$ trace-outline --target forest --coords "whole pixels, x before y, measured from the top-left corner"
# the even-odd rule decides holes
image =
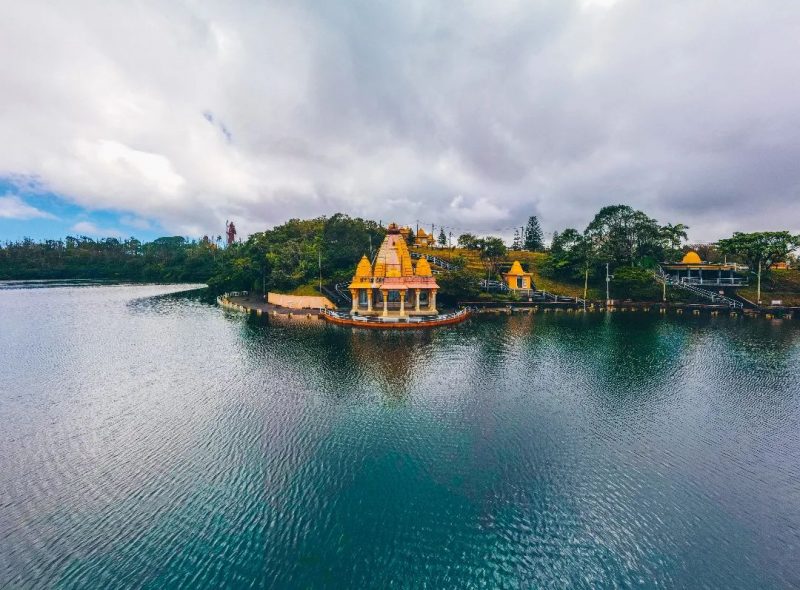
[[[90,279],[139,282],[205,282],[214,293],[239,290],[316,293],[320,283],[328,287],[349,280],[361,255],[374,256],[386,232],[379,222],[338,214],[310,219],[295,219],[222,247],[207,237],[195,241],[179,236],[159,238],[146,244],[134,238],[124,239],[109,238],[97,240],[84,236],[38,242],[28,239],[0,244],[0,280],[53,279]],[[660,261],[678,260],[687,249],[687,226],[680,224],[661,224],[643,212],[623,204],[603,207],[582,232],[571,227],[554,233],[551,242],[545,245],[537,217],[531,216],[522,236],[516,233],[510,251],[499,237],[463,234],[457,238],[458,249],[440,245],[436,252],[458,268],[438,274],[441,301],[453,303],[482,296],[477,283],[482,279],[496,277],[515,257],[527,263],[533,273],[572,294],[596,293],[605,286],[606,263],[612,275],[616,296],[644,300],[658,297],[658,289],[651,272]],[[752,271],[764,272],[767,281],[771,267],[778,262],[796,262],[792,254],[800,245],[800,237],[785,231],[735,234],[714,244],[692,245],[705,260],[713,261],[723,256],[749,265]]]

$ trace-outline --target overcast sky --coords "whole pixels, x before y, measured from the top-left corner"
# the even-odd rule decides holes
[[[570,0],[466,3],[403,0],[238,2],[0,0],[0,238],[57,237],[70,233],[100,235],[223,234],[225,219],[233,219],[245,234],[290,219],[342,212],[381,220],[510,235],[509,229],[537,213],[546,232],[571,226],[583,229],[600,206],[627,202],[664,222],[686,222],[693,240],[712,240],[736,230],[800,229],[800,4],[797,0],[719,1]]]

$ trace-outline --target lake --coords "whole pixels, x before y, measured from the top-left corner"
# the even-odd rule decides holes
[[[748,318],[668,317],[642,313],[619,314],[480,316],[458,326],[408,333],[356,331],[318,323],[279,323],[222,310],[197,295],[180,295],[181,285],[62,285],[28,288],[24,283],[0,288],[0,587],[129,588],[787,588],[800,586],[800,322]]]

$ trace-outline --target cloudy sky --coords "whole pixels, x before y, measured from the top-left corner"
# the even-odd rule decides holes
[[[290,219],[342,212],[382,220],[508,235],[531,214],[538,214],[545,230],[585,226],[599,206],[623,202],[642,209],[663,222],[687,222],[692,240],[712,240],[736,230],[800,229],[800,3],[795,0],[647,0],[569,0],[465,3],[406,0],[238,2],[0,0],[0,239],[58,237],[70,233],[151,237],[166,234],[194,236],[223,233],[225,219],[234,219],[245,234]]]

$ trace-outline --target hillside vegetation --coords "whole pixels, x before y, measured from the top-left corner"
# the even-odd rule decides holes
[[[794,269],[788,269],[786,270],[771,270],[767,276],[762,278],[762,302],[767,305],[773,300],[781,300],[783,305],[792,306],[800,306],[800,270]],[[754,280],[751,277],[751,284],[746,288],[740,289],[738,293],[755,303],[757,299],[757,287]]]

